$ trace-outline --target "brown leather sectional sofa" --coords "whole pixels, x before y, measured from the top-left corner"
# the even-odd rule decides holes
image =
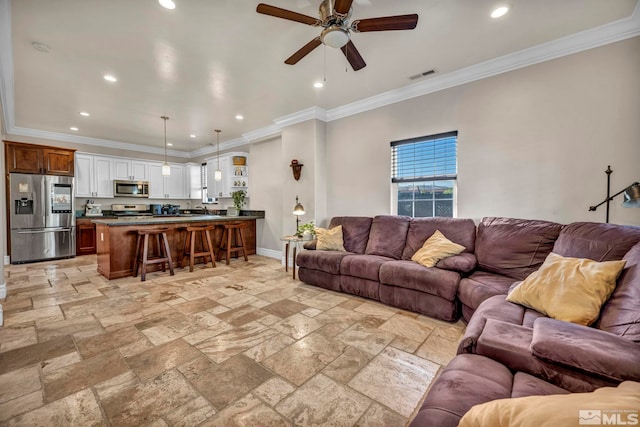
[[[625,380],[640,381],[640,228],[583,222],[565,225],[544,221],[503,218],[484,218],[476,229],[472,220],[435,218],[422,219],[394,216],[372,217],[335,217],[329,226],[342,225],[346,252],[305,251],[298,256],[301,280],[311,284],[362,296],[445,320],[455,321],[462,315],[468,325],[456,356],[432,386],[411,426],[456,426],[463,415],[474,405],[501,398],[590,391],[600,387],[616,385]],[[551,319],[535,311],[504,300],[510,288],[540,267],[550,251],[563,256],[604,261],[626,259],[626,264],[612,295],[602,309],[598,320],[589,327]],[[411,256],[437,228],[449,239],[466,247],[462,254],[442,260],[433,268],[426,268],[410,260]]]

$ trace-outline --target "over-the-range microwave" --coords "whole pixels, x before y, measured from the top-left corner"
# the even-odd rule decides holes
[[[149,198],[149,181],[136,181],[118,180],[114,180],[114,197],[136,197]]]

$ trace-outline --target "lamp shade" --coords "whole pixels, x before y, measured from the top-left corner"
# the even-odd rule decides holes
[[[169,164],[166,163],[162,165],[162,175],[165,176],[170,176],[171,169]]]
[[[629,207],[640,208],[640,183],[636,182],[627,188],[624,192],[624,201],[622,206],[629,208]]]
[[[214,177],[215,181],[221,181],[222,179],[222,171],[218,169],[214,173]]]
[[[304,207],[299,203],[297,203],[294,208],[293,213],[295,215],[304,215],[305,213]]]
[[[298,196],[296,196],[296,203],[293,210],[293,214],[297,216],[304,215],[305,213],[304,207],[299,203]]]

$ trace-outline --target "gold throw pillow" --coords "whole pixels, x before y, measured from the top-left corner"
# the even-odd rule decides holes
[[[624,381],[616,387],[604,387],[589,393],[577,393],[500,399],[473,406],[460,420],[458,427],[542,427],[575,426],[586,424],[597,425],[613,424],[618,425],[635,425],[638,421],[638,409],[640,405],[640,383],[632,381]]]
[[[436,230],[431,237],[426,240],[421,248],[412,256],[411,260],[416,262],[426,267],[434,267],[441,259],[458,254],[464,251],[465,247],[450,241],[438,230]]]
[[[342,226],[340,225],[331,229],[315,228],[315,232],[317,240],[316,250],[337,251],[346,251],[344,247]]]
[[[505,300],[531,308],[552,318],[588,326],[597,320],[602,306],[608,299],[615,288],[617,279],[625,264],[625,260],[600,262],[586,259],[563,257],[554,253],[550,253],[539,270],[531,274],[510,292]]]

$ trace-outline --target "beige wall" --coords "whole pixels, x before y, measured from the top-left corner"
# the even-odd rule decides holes
[[[458,216],[478,219],[489,215],[544,219],[562,222],[583,221],[605,222],[604,206],[596,212],[588,212],[588,206],[600,202],[606,196],[606,168],[609,164],[614,171],[611,182],[612,193],[640,179],[640,78],[640,37],[631,39],[381,108],[332,122],[327,125],[327,155],[328,169],[327,192],[328,216],[345,215],[376,215],[390,212],[390,141],[455,130],[459,130],[458,165]],[[622,209],[620,196],[612,202],[611,223],[640,225],[640,209]]]
[[[282,139],[278,138],[252,144],[250,148],[249,164],[250,176],[250,209],[265,210],[265,220],[257,220],[257,248],[262,249],[280,251],[282,247],[280,240],[282,233],[283,203],[282,186],[288,172],[282,162]]]

